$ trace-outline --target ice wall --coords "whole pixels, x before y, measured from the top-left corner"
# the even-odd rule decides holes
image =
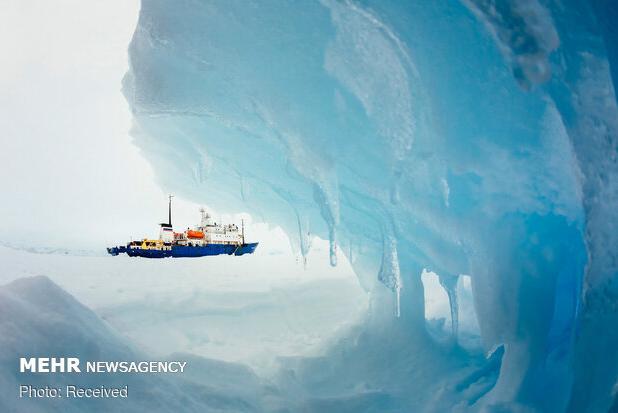
[[[618,110],[612,80],[615,76],[616,40],[612,23],[616,8],[609,2],[464,0],[457,2],[322,1],[318,2],[175,1],[143,0],[139,21],[130,48],[130,67],[123,89],[135,115],[134,140],[154,166],[161,184],[167,189],[222,210],[249,211],[282,226],[295,240],[295,248],[306,256],[312,234],[331,240],[331,265],[340,253],[347,256],[373,301],[369,326],[392,322],[399,316],[408,320],[397,328],[421,331],[424,327],[421,274],[424,267],[448,279],[462,273],[471,275],[474,301],[485,351],[504,350],[497,384],[472,407],[511,405],[548,411],[603,411],[608,409],[616,376],[618,334],[603,328],[618,320],[616,305],[616,224]],[[450,289],[453,309],[457,309],[455,289]]]

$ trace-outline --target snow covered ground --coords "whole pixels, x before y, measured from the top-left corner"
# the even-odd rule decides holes
[[[4,263],[0,278],[1,285],[22,277],[45,275],[91,309],[112,327],[149,354],[164,355],[180,351],[223,360],[247,363],[257,369],[268,368],[277,356],[295,356],[316,354],[325,343],[338,332],[361,320],[367,308],[367,296],[360,287],[356,276],[345,262],[335,269],[328,265],[328,244],[317,241],[306,268],[291,253],[267,249],[258,249],[255,255],[238,257],[220,256],[195,259],[172,259],[160,260],[132,259],[126,256],[77,256],[62,254],[39,254],[0,246],[0,260]]]
[[[187,362],[184,373],[180,375],[158,374],[137,374],[89,373],[83,370],[79,373],[57,373],[52,374],[20,373],[16,366],[17,358],[24,355],[46,357],[52,355],[60,357],[72,356],[87,361],[104,360],[151,361],[152,356],[139,350],[91,311],[47,277],[37,276],[18,279],[0,287],[0,394],[0,411],[33,413],[54,411],[71,412],[108,412],[112,411],[133,412],[153,411],[166,412],[216,412],[229,411],[258,412],[275,409],[280,397],[276,390],[260,379],[246,366],[236,363],[229,363],[187,354],[177,354],[169,356]],[[48,387],[64,389],[67,385],[90,388],[103,386],[117,388],[127,386],[128,398],[19,397],[20,385],[30,385],[37,389]]]
[[[24,250],[0,246],[3,270],[0,274],[0,306],[5,317],[0,317],[0,328],[11,340],[0,340],[1,362],[8,366],[0,377],[8,408],[25,406],[13,403],[11,390],[23,379],[9,367],[22,354],[65,354],[86,358],[131,359],[180,357],[191,362],[188,373],[177,378],[132,378],[127,382],[135,391],[127,411],[141,411],[158,399],[158,411],[172,411],[177,401],[199,389],[203,397],[191,397],[188,411],[277,411],[282,407],[306,411],[354,411],[358,406],[396,412],[404,406],[453,406],[453,381],[466,394],[483,394],[495,383],[495,362],[485,364],[481,356],[462,364],[458,355],[462,350],[443,340],[435,343],[420,331],[401,329],[402,318],[380,327],[381,334],[374,334],[369,309],[369,299],[345,258],[334,268],[329,265],[329,243],[315,238],[306,265],[277,242],[267,244],[253,256],[153,260],[97,255],[97,250],[81,255],[37,249]],[[444,339],[449,336],[448,299],[439,284],[427,272],[425,281],[426,312],[430,327]],[[75,411],[115,408],[112,402],[97,405],[86,403],[53,405]],[[37,381],[40,385],[61,385],[74,379],[56,374]],[[126,383],[111,375],[95,379],[97,385],[117,385]],[[415,387],[433,389],[409,395],[409,375],[415,376]],[[27,407],[44,412],[51,406],[34,400]],[[89,383],[87,377],[79,377],[78,383]],[[463,281],[458,295],[465,297]],[[476,373],[482,380],[467,378]],[[391,366],[378,375],[373,372]],[[156,396],[149,391],[154,385]]]
[[[126,282],[128,295],[109,286],[123,280],[102,257],[67,256],[27,252],[2,248],[0,256],[7,264],[7,271],[24,275],[0,287],[0,400],[0,411],[44,411],[57,410],[72,412],[120,410],[130,412],[150,411],[247,412],[285,411],[330,412],[366,411],[399,412],[406,406],[430,405],[437,412],[458,402],[452,393],[462,393],[475,399],[491,388],[496,378],[496,363],[476,357],[474,361],[462,363],[459,355],[462,350],[450,345],[432,344],[422,332],[403,329],[398,321],[381,327],[384,334],[371,334],[376,325],[360,324],[351,327],[355,306],[364,300],[353,300],[345,295],[353,296],[356,287],[343,276],[331,278],[317,277],[306,283],[291,278],[270,284],[280,286],[268,304],[252,305],[248,301],[267,301],[265,291],[261,296],[257,288],[232,288],[233,283],[212,282],[215,293],[199,292],[189,300],[185,291],[179,290],[180,300],[170,298],[170,304],[147,303],[154,297],[171,296],[158,277],[153,283]],[[15,370],[15,360],[22,355],[68,355],[88,360],[151,360],[155,358],[189,361],[186,373],[178,376],[58,374],[51,375],[21,374]],[[73,384],[81,386],[130,386],[132,396],[125,402],[114,400],[18,400],[15,390],[24,380],[40,387]],[[264,377],[251,368],[263,365],[221,360],[217,358],[241,359],[253,353],[264,361],[279,355],[277,367]],[[75,299],[81,294],[98,303],[105,295],[109,305],[94,312]],[[195,342],[211,333],[229,352],[217,354],[217,349]],[[80,283],[70,280],[93,265],[97,268]],[[185,288],[191,280],[190,274],[178,272]],[[56,282],[64,282],[75,296],[64,291]],[[406,378],[414,377],[415,389],[412,393]],[[295,304],[292,299],[281,299],[282,295],[301,296]],[[204,283],[193,280],[194,285],[204,289]],[[50,276],[33,275],[40,269]],[[61,266],[69,276],[56,273]],[[217,316],[229,323],[223,327]],[[284,326],[275,319],[287,320]],[[333,311],[335,301],[341,308]],[[11,278],[4,272],[3,281]],[[101,286],[98,296],[93,290]]]

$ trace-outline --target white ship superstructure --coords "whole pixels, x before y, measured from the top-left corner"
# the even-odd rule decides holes
[[[200,225],[196,226],[192,229],[188,228],[183,233],[173,233],[175,241],[180,245],[185,245],[198,246],[212,244],[235,245],[242,245],[244,242],[244,228],[240,228],[234,224],[225,225],[214,222],[210,214],[208,214],[204,208],[200,208],[201,218]],[[161,228],[161,239],[169,237],[167,233],[164,233],[165,228]]]

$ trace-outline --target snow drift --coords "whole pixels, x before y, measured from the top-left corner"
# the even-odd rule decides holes
[[[189,1],[143,0],[138,24],[130,48],[130,69],[124,81],[124,92],[135,114],[134,140],[154,166],[161,184],[186,198],[221,208],[249,211],[281,226],[293,237],[296,250],[307,256],[313,234],[330,240],[332,266],[345,253],[372,299],[372,313],[358,335],[334,348],[327,365],[341,365],[322,378],[323,385],[346,382],[348,387],[326,393],[332,411],[435,409],[488,407],[550,411],[608,411],[618,368],[618,333],[607,327],[618,322],[617,158],[618,114],[615,91],[617,47],[614,25],[617,10],[608,2],[463,0],[459,2],[423,2],[339,1],[301,2]],[[432,345],[425,332],[421,274],[424,268],[436,272],[451,299],[453,332],[457,332],[457,275],[469,273],[484,351],[491,356],[484,367],[461,388],[450,375],[477,361],[477,356],[450,348],[424,353]],[[422,377],[445,380],[443,398],[417,400],[411,393],[424,390]],[[372,362],[344,355],[355,350],[357,355],[389,352],[388,363]],[[423,358],[452,361],[431,373],[431,363],[416,363]],[[345,364],[366,363],[356,375],[346,371]],[[466,393],[463,389],[486,382],[483,392]],[[407,374],[414,365],[422,369],[418,376]],[[311,392],[310,383],[302,382],[302,392]],[[310,363],[296,371],[311,371]]]
[[[206,359],[194,355],[182,354],[171,356],[175,360],[187,360],[187,372],[179,376],[139,374],[114,374],[64,373],[44,374],[19,372],[19,357],[77,357],[85,361],[129,361],[150,360],[147,356],[139,352],[88,309],[46,277],[39,276],[19,279],[0,288],[0,330],[4,334],[0,338],[0,412],[46,412],[51,411],[74,412],[105,412],[112,411],[135,412],[153,411],[168,412],[184,411],[191,412],[219,412],[224,411],[257,412],[269,409],[265,402],[275,403],[279,396],[270,389],[249,369],[242,365]],[[72,399],[18,398],[19,384],[63,388],[68,384],[86,387],[112,386],[121,387],[128,385],[129,397],[125,399]]]

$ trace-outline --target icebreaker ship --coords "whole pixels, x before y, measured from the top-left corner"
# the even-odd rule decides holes
[[[134,114],[134,140],[155,167],[160,184],[192,200],[217,207],[254,213],[286,230],[300,254],[307,256],[313,235],[330,240],[331,265],[344,255],[351,263],[372,300],[371,313],[363,325],[322,359],[287,364],[289,389],[303,409],[329,411],[483,411],[606,412],[617,407],[618,341],[618,109],[614,84],[618,74],[617,6],[609,0],[479,0],[386,2],[376,0],[266,1],[214,0],[143,0],[139,20],[129,48],[130,66],[122,88]],[[437,274],[451,301],[452,344],[438,344],[426,329],[421,274],[425,268]],[[475,352],[459,345],[457,279],[469,274],[482,348]]]
[[[107,252],[114,257],[120,254],[126,254],[131,257],[154,258],[177,258],[200,257],[218,255],[233,255],[238,256],[254,253],[259,243],[245,243],[244,221],[240,229],[234,224],[216,224],[204,208],[200,208],[201,216],[200,224],[192,229],[188,228],[181,232],[175,232],[172,225],[172,195],[170,195],[168,206],[168,222],[160,224],[159,239],[149,239],[145,238],[139,241],[131,241],[124,245],[107,248]]]

